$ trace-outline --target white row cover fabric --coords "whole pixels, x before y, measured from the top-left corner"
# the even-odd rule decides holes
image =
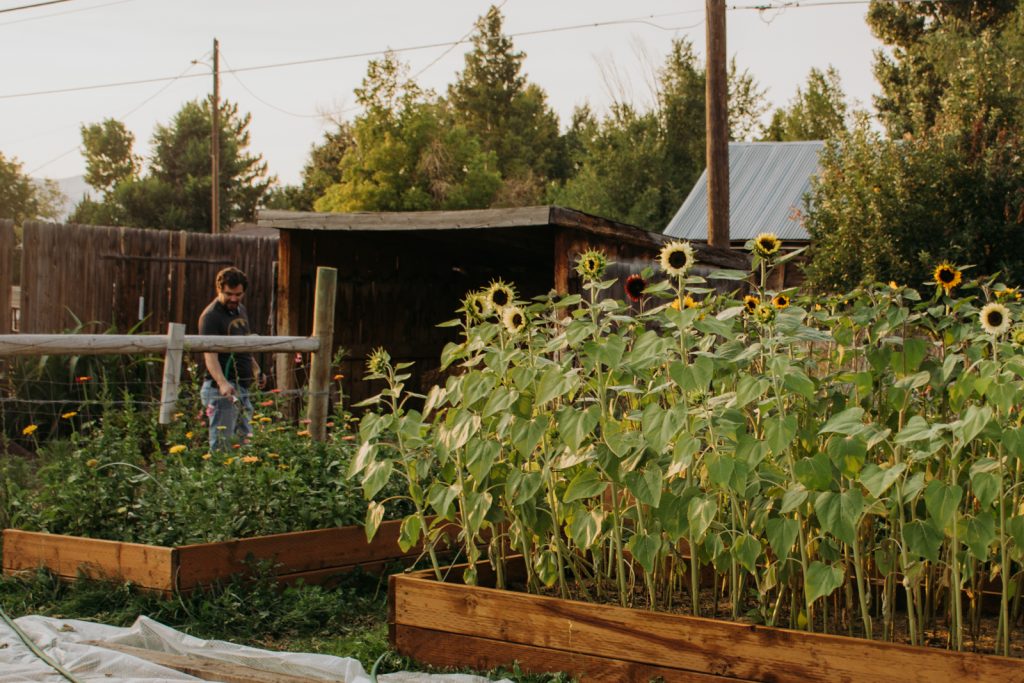
[[[191,654],[228,663],[244,665],[264,671],[346,683],[370,683],[370,677],[358,660],[319,654],[275,652],[222,641],[195,638],[141,615],[130,628],[123,628],[83,621],[26,615],[14,621],[43,652],[81,681],[112,683],[158,683],[202,680],[130,655],[87,644],[88,641],[102,641],[177,655]],[[34,654],[7,624],[0,620],[0,683],[67,683],[66,679]],[[379,683],[486,683],[488,679],[464,674],[430,674],[411,672],[378,675]],[[498,683],[511,683],[504,679]]]

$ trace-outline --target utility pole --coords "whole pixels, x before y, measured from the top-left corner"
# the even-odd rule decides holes
[[[710,247],[730,248],[728,121],[728,89],[726,59],[726,31],[725,0],[706,0],[706,22],[707,50],[706,83],[706,141],[708,204],[708,243]]]
[[[213,42],[213,56],[212,60],[213,82],[211,120],[211,233],[216,235],[220,232],[219,209],[219,189],[220,149],[219,82],[219,41],[215,38]]]

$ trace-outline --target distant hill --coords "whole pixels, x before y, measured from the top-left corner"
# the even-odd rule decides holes
[[[63,201],[59,218],[61,220],[65,220],[81,200],[84,195],[91,195],[93,192],[92,188],[86,183],[82,175],[53,180],[57,183],[59,189],[63,195]],[[33,178],[33,183],[42,184],[43,180]]]

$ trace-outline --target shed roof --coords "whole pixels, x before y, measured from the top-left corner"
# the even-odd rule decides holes
[[[794,211],[802,208],[804,195],[809,191],[811,178],[819,169],[818,155],[824,145],[824,141],[800,141],[796,142],[736,142],[729,145],[730,241],[747,241],[762,232],[773,232],[784,241],[807,241],[810,237],[800,221],[794,219]],[[706,169],[664,231],[665,236],[699,241],[707,239],[707,173]]]
[[[652,233],[637,227],[564,207],[544,205],[540,206],[454,211],[384,212],[331,213],[266,210],[259,211],[258,226],[262,228],[276,228],[282,230],[304,230],[362,232],[480,230],[508,228],[548,228],[553,227],[572,228],[596,235],[634,243],[659,246],[667,239],[658,233]]]

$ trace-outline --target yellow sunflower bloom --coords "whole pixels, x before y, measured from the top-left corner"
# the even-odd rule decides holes
[[[772,303],[776,308],[781,310],[786,308],[790,305],[790,301],[789,297],[785,294],[779,293],[772,299]]]
[[[686,308],[696,308],[700,306],[699,302],[689,295],[686,295],[682,301],[682,305]]]
[[[586,281],[592,282],[597,281],[604,275],[608,262],[606,255],[602,251],[595,249],[590,249],[580,254],[577,260],[576,270],[579,275]]]
[[[499,312],[514,302],[516,294],[514,288],[509,284],[500,279],[492,282],[485,291],[488,303],[491,309]]]
[[[762,258],[766,258],[775,254],[781,249],[782,243],[775,233],[769,232],[765,232],[757,235],[753,241],[753,249],[756,254]]]
[[[935,282],[944,289],[948,296],[951,290],[962,282],[962,272],[947,262],[944,262],[935,268],[933,275]]]
[[[517,306],[507,306],[502,313],[502,322],[507,331],[512,334],[516,334],[522,331],[526,324],[526,316],[523,310]]]
[[[746,312],[751,314],[755,313],[758,306],[761,302],[759,297],[752,295],[746,295],[743,300],[743,304]]]

